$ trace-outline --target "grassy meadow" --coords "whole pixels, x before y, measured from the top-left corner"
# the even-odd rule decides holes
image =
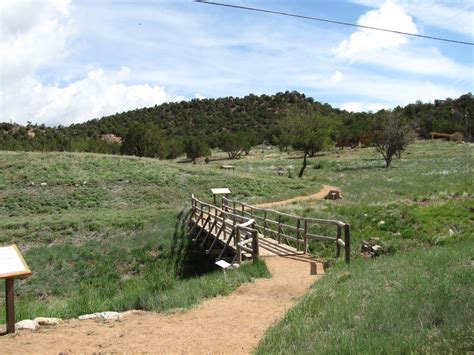
[[[350,266],[339,264],[311,289],[298,305],[289,312],[286,317],[267,333],[256,353],[261,354],[408,354],[412,353],[433,354],[468,353],[474,350],[474,299],[473,294],[474,276],[473,269],[474,242],[463,241],[455,244],[417,250],[393,256],[370,260],[355,259]]]
[[[275,148],[257,147],[240,160],[230,162],[222,152],[215,152],[209,164],[202,163],[192,164],[181,159],[166,161],[144,158],[77,153],[46,153],[0,152],[0,245],[17,243],[34,273],[31,278],[18,282],[17,318],[22,319],[37,316],[71,317],[90,312],[136,308],[161,311],[191,307],[205,298],[230,292],[242,283],[257,277],[269,277],[264,263],[249,265],[226,275],[212,270],[212,261],[193,249],[186,235],[185,222],[191,193],[211,202],[211,187],[230,187],[234,198],[252,203],[272,201],[317,192],[324,183],[341,188],[344,199],[335,201],[307,201],[280,207],[282,211],[309,216],[336,218],[351,224],[353,261],[348,267],[334,257],[334,246],[321,243],[310,244],[312,254],[328,261],[327,274],[287,317],[270,331],[257,352],[303,353],[328,352],[336,344],[339,353],[347,352],[349,339],[358,339],[352,352],[429,352],[448,349],[473,350],[472,316],[472,303],[455,301],[456,294],[461,299],[474,299],[472,284],[473,212],[473,146],[442,141],[422,141],[412,144],[400,160],[395,160],[391,169],[385,169],[383,159],[370,148],[326,152],[310,159],[303,179],[296,178],[302,159],[296,152],[282,153]],[[386,254],[376,260],[362,260],[359,255],[360,241],[377,237]],[[235,165],[235,171],[220,170],[222,163]],[[0,303],[0,319],[4,319],[4,307]],[[390,319],[395,323],[390,331]]]

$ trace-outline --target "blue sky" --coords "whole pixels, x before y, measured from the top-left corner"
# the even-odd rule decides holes
[[[0,92],[0,121],[32,122],[50,125],[67,125],[118,112],[173,101],[253,94],[273,94],[279,91],[296,90],[337,107],[355,111],[390,108],[419,100],[428,102],[438,98],[455,97],[474,90],[474,47],[458,45],[273,15],[243,11],[201,4],[188,0],[123,1],[13,0],[0,2],[0,25],[1,73]],[[221,0],[227,3],[271,9],[435,36],[448,37],[474,43],[474,6],[471,1],[415,0],[362,0],[340,1],[316,0]]]

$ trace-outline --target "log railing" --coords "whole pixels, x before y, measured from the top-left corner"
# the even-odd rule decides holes
[[[263,237],[267,237],[275,239],[280,243],[285,242],[289,244],[294,244],[297,250],[302,250],[305,254],[308,250],[308,241],[313,240],[334,243],[336,256],[339,257],[341,253],[341,248],[344,249],[344,256],[346,264],[350,262],[350,225],[341,221],[336,220],[302,217],[281,212],[272,209],[260,208],[241,202],[222,197],[220,209],[232,215],[237,215],[241,217],[255,220],[254,227]],[[335,236],[327,236],[313,231],[322,226],[328,226],[335,229]]]
[[[194,223],[190,232],[191,236],[195,229],[199,229],[199,231],[192,241],[200,242],[202,248],[213,234],[214,238],[210,246],[205,252],[209,254],[213,249],[218,240],[224,241],[224,246],[217,260],[223,259],[224,253],[232,242],[236,252],[232,263],[241,263],[243,252],[251,254],[253,261],[258,260],[259,255],[258,231],[255,227],[255,220],[249,217],[227,211],[216,206],[199,200],[192,194],[192,202],[191,219]],[[205,237],[200,241],[201,236]]]

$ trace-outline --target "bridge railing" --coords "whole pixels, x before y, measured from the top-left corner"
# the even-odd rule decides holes
[[[198,242],[201,235],[206,235],[200,244],[203,248],[212,233],[214,237],[213,241],[206,253],[210,253],[219,239],[224,240],[224,246],[217,260],[221,260],[225,251],[232,242],[236,252],[232,263],[236,262],[240,264],[242,260],[242,256],[243,252],[250,253],[254,261],[259,259],[258,230],[255,228],[256,224],[254,219],[236,213],[232,213],[217,206],[201,201],[192,194],[192,205],[191,218],[194,223],[190,233],[191,235],[194,228],[199,228],[199,232],[193,240]]]
[[[308,249],[308,244],[310,240],[320,241],[334,243],[335,247],[336,257],[340,257],[341,249],[344,249],[344,256],[346,263],[350,263],[350,225],[341,221],[335,220],[304,217],[289,214],[266,208],[261,208],[242,202],[222,197],[221,208],[231,214],[255,220],[255,228],[265,237],[269,237],[275,239],[280,243],[283,241],[289,244],[294,244],[297,250],[302,250],[305,254]],[[321,225],[327,226],[331,229],[334,228],[335,236],[324,235],[320,230]]]

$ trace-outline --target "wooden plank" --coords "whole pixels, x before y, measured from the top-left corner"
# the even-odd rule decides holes
[[[223,256],[226,249],[228,248],[233,237],[235,232],[235,230],[233,230],[230,235],[225,244],[218,258],[219,260],[222,259]]]
[[[334,237],[325,236],[321,235],[317,235],[309,233],[308,232],[307,237],[314,240],[329,241],[336,241],[336,238]]]

